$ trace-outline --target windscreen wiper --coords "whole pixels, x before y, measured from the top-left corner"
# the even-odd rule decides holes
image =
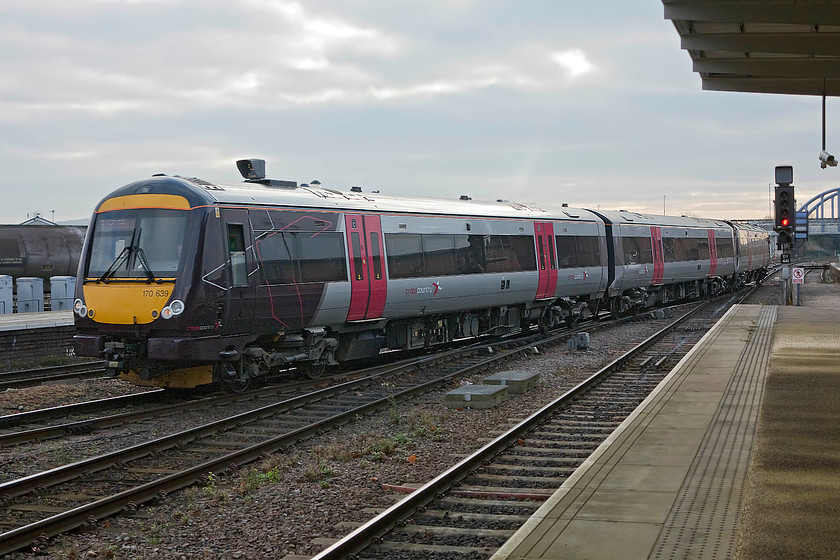
[[[102,275],[97,282],[107,282],[107,279],[114,274],[119,267],[128,259],[130,254],[131,247],[126,245],[111,264]]]
[[[148,279],[148,283],[156,282],[161,283],[155,277],[149,265],[144,252],[142,248],[138,246],[134,247],[134,250],[138,260],[145,271]]]
[[[133,229],[130,243],[124,247],[115,259],[98,280],[98,282],[106,282],[109,277],[114,275],[117,269],[124,264],[127,264],[136,239],[138,239],[139,244],[139,238],[138,229]],[[141,227],[139,231],[143,231]]]

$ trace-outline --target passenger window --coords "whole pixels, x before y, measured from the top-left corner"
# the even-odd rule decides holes
[[[581,236],[575,238],[577,261],[577,266],[581,267],[588,266],[600,266],[600,255],[598,238],[594,236]]]
[[[389,274],[391,278],[410,278],[423,276],[423,257],[421,237],[415,234],[385,234],[385,241],[388,257]]]
[[[319,282],[346,281],[346,263],[343,239],[341,233],[325,233],[317,234],[306,232],[289,234],[297,236],[299,243],[299,248],[297,252],[300,272],[300,282]]]
[[[556,236],[556,242],[558,259],[560,268],[574,268],[578,266],[577,263],[575,243],[575,238],[571,236]]]
[[[455,243],[455,237],[451,235],[444,235],[436,234],[434,235],[423,235],[422,240],[424,256],[425,275],[432,276],[453,275],[458,273],[456,262]]]
[[[347,280],[347,264],[342,233],[330,232],[264,232],[256,238],[256,252],[260,265],[262,285],[290,284],[300,282],[334,282]]]

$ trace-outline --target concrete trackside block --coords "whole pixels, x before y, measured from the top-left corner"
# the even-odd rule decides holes
[[[463,408],[468,407],[478,409],[492,408],[507,398],[508,387],[501,385],[466,385],[453,390],[449,392],[445,395],[445,405],[449,408]]]
[[[524,393],[536,387],[540,376],[541,375],[537,372],[507,371],[494,374],[484,378],[483,383],[487,385],[500,385],[508,387],[508,392],[512,394],[519,394]]]

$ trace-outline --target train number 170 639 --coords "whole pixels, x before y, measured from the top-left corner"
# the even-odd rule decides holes
[[[169,290],[163,289],[159,289],[155,290],[149,289],[142,292],[143,297],[154,297],[161,298],[169,296]]]

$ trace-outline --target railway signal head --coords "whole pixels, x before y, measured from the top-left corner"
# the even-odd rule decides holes
[[[778,232],[791,232],[793,225],[793,219],[795,211],[794,190],[793,186],[785,184],[776,187],[775,212],[775,223],[774,230]]]

